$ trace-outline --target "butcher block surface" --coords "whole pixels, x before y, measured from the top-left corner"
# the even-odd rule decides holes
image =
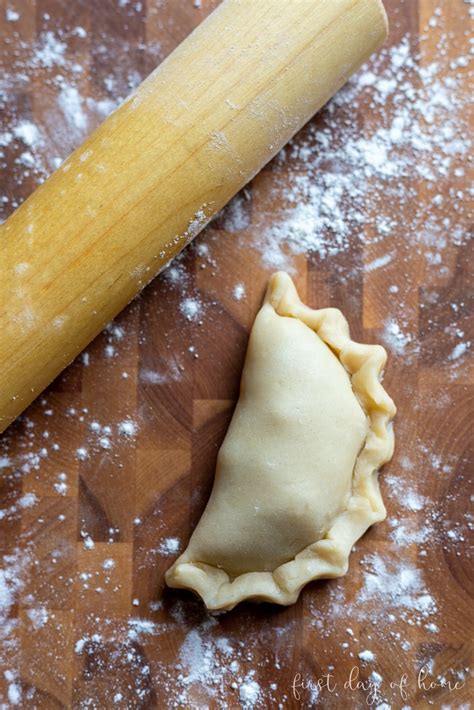
[[[459,0],[387,0],[391,34],[386,46],[291,143],[3,434],[0,443],[0,706],[30,708],[382,708],[468,708],[472,610],[468,540],[471,524],[469,479],[472,472],[472,242],[469,238],[469,134],[468,47],[469,5]],[[209,496],[217,453],[236,402],[249,331],[271,273],[280,267],[292,274],[302,297],[313,307],[341,307],[357,341],[382,343],[390,355],[383,383],[397,404],[395,456],[380,477],[389,516],[359,540],[345,578],[311,583],[292,607],[245,603],[226,615],[210,616],[193,594],[166,589],[163,576],[189,538]],[[0,170],[0,208],[4,220],[101,120],[219,3],[208,0],[76,0],[15,0],[0,3]],[[27,264],[18,264],[18,289]]]

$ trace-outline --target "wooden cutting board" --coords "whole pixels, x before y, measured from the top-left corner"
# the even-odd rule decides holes
[[[94,342],[1,438],[0,549],[4,561],[0,575],[0,702],[24,708],[251,708],[467,707],[471,636],[468,557],[469,475],[471,471],[472,373],[468,366],[472,329],[472,282],[465,155],[467,110],[458,86],[464,81],[468,6],[460,0],[389,0],[386,4],[391,23],[390,49],[297,137],[293,145],[262,172],[223,215]],[[357,543],[346,578],[310,584],[292,607],[244,604],[225,616],[210,617],[191,594],[164,589],[164,573],[188,538],[203,509],[211,487],[216,455],[235,405],[249,330],[287,232],[294,244],[281,259],[310,305],[341,307],[357,340],[386,344],[390,357],[384,383],[398,405],[396,455],[382,476],[389,517]],[[213,0],[105,0],[14,0],[1,4],[2,119],[1,202],[5,218],[133,86],[159,62],[219,3]],[[295,223],[295,207],[320,204],[312,191],[312,153],[332,156],[317,169],[350,181],[341,212],[351,221],[349,238],[342,227],[324,231],[324,241],[304,240],[312,220],[307,211]],[[326,202],[325,220],[340,219],[340,206]],[[434,154],[435,176],[420,167],[430,161]],[[367,179],[353,179],[358,160]],[[327,194],[334,196],[334,183],[327,179]]]

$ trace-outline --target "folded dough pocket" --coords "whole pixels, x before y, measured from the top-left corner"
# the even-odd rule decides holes
[[[286,605],[295,601],[302,587],[311,579],[339,576],[347,571],[349,553],[354,543],[372,523],[386,516],[377,481],[378,467],[392,456],[393,435],[389,422],[396,411],[392,401],[378,381],[387,356],[379,345],[361,345],[350,340],[347,322],[337,309],[312,310],[302,303],[288,274],[278,273],[272,276],[264,303],[252,327],[242,379],[240,397],[218,457],[215,479],[210,499],[186,549],[165,576],[169,586],[192,589],[200,595],[209,609],[230,609],[243,599],[267,600]]]

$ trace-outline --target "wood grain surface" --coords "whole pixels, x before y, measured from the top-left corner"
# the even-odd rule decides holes
[[[472,451],[472,258],[467,206],[461,197],[468,188],[468,164],[433,189],[416,173],[392,178],[409,196],[384,240],[370,239],[382,203],[366,202],[365,239],[351,238],[349,248],[293,254],[287,259],[301,294],[313,307],[338,306],[346,314],[355,340],[386,343],[390,356],[384,383],[398,406],[396,455],[381,477],[389,518],[368,532],[356,546],[346,578],[310,584],[293,607],[244,604],[225,616],[210,617],[191,594],[164,589],[164,573],[186,542],[205,505],[212,483],[216,455],[235,405],[249,330],[273,268],[257,246],[261,230],[277,222],[282,211],[280,187],[306,168],[291,149],[254,179],[231,209],[214,221],[168,272],[159,276],[2,436],[0,453],[0,552],[4,563],[0,575],[0,705],[27,708],[331,708],[468,708],[472,615],[468,537]],[[2,214],[5,218],[99,121],[109,103],[130,90],[190,32],[218,2],[183,0],[100,1],[16,0],[1,3],[2,133],[27,119],[40,129],[39,162],[28,168],[27,145],[7,141],[1,161]],[[454,61],[467,43],[468,6],[460,0],[387,0],[393,47],[407,37],[418,67]],[[294,142],[303,147],[330,116],[342,124],[360,126],[361,136],[380,121],[380,108],[368,99],[359,99],[356,112],[346,100],[319,114]],[[436,208],[459,230],[434,243],[413,238],[413,224],[420,231]],[[73,78],[88,122],[69,122],[57,108],[57,98]],[[33,53],[48,42],[48,32],[64,45],[38,61]],[[330,689],[317,682],[330,672]],[[387,188],[384,207],[394,199]],[[458,140],[467,140],[460,123]],[[464,71],[463,62],[449,70]]]

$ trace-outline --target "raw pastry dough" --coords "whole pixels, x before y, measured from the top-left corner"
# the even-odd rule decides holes
[[[377,479],[379,468],[393,453],[393,432],[390,422],[396,412],[394,404],[379,382],[387,356],[382,346],[358,344],[350,339],[347,321],[338,309],[312,310],[301,302],[290,276],[281,272],[272,275],[263,305],[252,327],[237,406],[219,454],[214,486],[206,508],[185,551],[165,574],[168,586],[195,590],[210,610],[228,610],[244,599],[263,600],[287,605],[293,603],[306,582],[323,577],[337,577],[346,573],[351,548],[370,525],[386,517]]]

